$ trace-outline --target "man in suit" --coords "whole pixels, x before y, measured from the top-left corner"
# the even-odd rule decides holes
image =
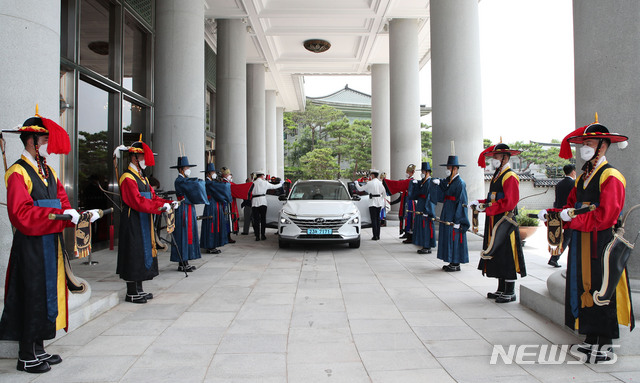
[[[565,178],[557,184],[555,188],[555,199],[553,207],[557,209],[562,209],[566,205],[569,194],[574,187],[576,175],[575,165],[569,164],[562,167],[565,174]],[[562,246],[563,252],[567,248],[570,242],[571,234],[571,229],[565,229],[563,232],[563,242]],[[557,263],[562,254],[557,255],[552,255],[547,263],[554,267],[562,267]]]

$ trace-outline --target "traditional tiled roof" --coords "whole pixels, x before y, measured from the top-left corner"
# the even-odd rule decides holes
[[[333,93],[326,96],[316,97],[306,97],[313,102],[327,103],[336,104],[341,104],[362,105],[371,106],[371,96],[369,95],[350,88],[346,84],[345,88]]]
[[[517,173],[518,177],[519,177],[520,181],[529,181],[534,183],[534,187],[555,187],[557,183],[563,179],[561,178],[556,178],[552,179],[546,178],[537,178],[531,173]],[[493,173],[489,172],[484,174],[484,180],[489,181],[492,179]]]

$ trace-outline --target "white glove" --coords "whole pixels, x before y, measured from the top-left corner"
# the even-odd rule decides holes
[[[412,182],[412,183],[417,184],[418,184],[418,180],[415,180],[415,178]]]
[[[115,157],[120,158],[120,151],[123,150],[127,150],[127,147],[124,145],[120,145],[114,150],[113,155]]]
[[[80,217],[80,214],[74,209],[68,209],[64,211],[63,214],[67,215],[71,215],[72,218],[71,221],[75,226],[77,224]]]
[[[469,206],[477,206],[479,205],[479,201],[477,200],[475,200],[471,202],[470,201]]]
[[[168,212],[169,211],[172,209],[171,205],[168,203],[164,203],[162,207],[163,210]]]
[[[561,212],[560,216],[563,221],[568,222],[572,220],[568,213],[569,209],[563,209]]]
[[[87,211],[91,213],[91,215],[90,222],[92,223],[96,221],[96,220],[100,218],[100,213],[98,209],[94,209]]]
[[[172,200],[171,205],[174,210],[178,209],[179,205],[180,205],[178,201],[173,201]]]
[[[486,211],[485,210],[485,205],[480,203],[479,202],[476,206],[476,210],[482,212]]]
[[[545,215],[546,217],[547,211],[548,210],[541,210],[538,214],[538,219],[543,223],[547,221]]]
[[[440,183],[440,179],[437,179],[437,178],[433,180],[433,182],[435,185],[439,185]]]
[[[460,224],[454,224],[453,227],[455,229],[460,229]]]

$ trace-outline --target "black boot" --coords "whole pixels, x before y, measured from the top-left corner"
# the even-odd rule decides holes
[[[184,262],[179,262],[178,271],[182,272],[186,271],[189,272],[193,272],[196,268],[196,266],[189,265],[187,260]]]
[[[137,289],[136,282],[126,282],[127,287],[127,291],[125,299],[128,302],[142,304],[147,303],[147,299],[143,296],[139,294]]]
[[[407,233],[407,237],[406,238],[402,243],[406,244],[410,244],[413,243],[412,240],[412,233]]]
[[[237,242],[231,238],[231,234],[229,234],[228,237],[228,243],[232,244]]]
[[[613,357],[612,338],[605,338],[600,336],[598,340],[598,346],[594,347],[588,360],[589,363],[593,363],[595,364],[599,362],[610,361]]]
[[[35,348],[35,352],[36,358],[40,361],[46,361],[49,365],[53,365],[58,364],[62,362],[62,358],[57,354],[52,355],[47,353],[44,348],[43,340],[39,340],[34,342]]]
[[[138,295],[140,295],[144,297],[148,300],[153,299],[153,294],[151,293],[147,293],[143,291],[142,282],[143,281],[136,281],[136,288]]]
[[[35,346],[35,342],[29,341],[19,341],[19,350],[17,366],[16,367],[18,371],[24,371],[30,373],[43,373],[48,372],[51,368],[48,362],[43,360],[39,360],[36,356]]]
[[[558,268],[562,266],[561,265],[557,263],[560,257],[559,255],[556,256],[551,256],[549,262],[548,260],[548,265]]]
[[[515,287],[515,282],[509,282],[505,281],[505,290],[503,294],[496,298],[495,302],[498,303],[505,303],[512,302],[516,300]]]
[[[505,290],[505,283],[504,279],[499,278],[498,281],[498,286],[496,291],[492,293],[492,292],[487,293],[487,298],[490,299],[495,299],[499,297]]]

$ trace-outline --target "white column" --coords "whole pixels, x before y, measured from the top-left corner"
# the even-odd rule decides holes
[[[26,0],[18,2],[3,2],[0,6],[0,52],[0,66],[2,67],[0,101],[2,108],[0,115],[0,128],[11,129],[22,124],[27,119],[34,116],[36,104],[39,104],[39,113],[44,117],[59,122],[60,66],[60,2],[52,0]],[[6,272],[13,235],[10,223],[7,217],[6,207],[1,205],[0,236],[0,284],[4,286]],[[5,134],[7,163],[9,167],[19,159],[24,147],[19,139],[19,135],[14,133]],[[58,156],[53,156],[47,162],[61,175]],[[4,178],[0,187],[0,202],[7,203]]]
[[[284,129],[283,123],[284,119],[283,118],[284,108],[280,107],[276,107],[276,155],[277,171],[277,175],[284,179],[284,137],[283,133]]]
[[[216,102],[216,168],[227,167],[233,172],[235,180],[245,180],[247,176],[247,144],[246,83],[246,34],[243,24],[240,20],[218,19],[217,24],[217,37]]]
[[[266,161],[266,167],[265,171],[272,175],[275,175],[279,177],[283,177],[283,173],[278,173],[277,162],[277,146],[276,123],[277,125],[276,116],[276,90],[266,90],[265,111]]]
[[[482,105],[479,44],[478,0],[431,0],[431,17],[432,109],[433,127],[432,146],[433,160],[435,164],[445,163],[450,153],[450,141],[455,139],[455,149],[461,163],[466,165],[459,173],[466,183],[470,200],[484,198],[483,170],[477,166],[477,159],[483,148]],[[437,170],[435,175],[445,176]]]
[[[402,178],[409,163],[418,164],[421,159],[419,88],[418,33],[418,25],[416,19],[392,19],[389,24],[389,61],[390,97],[390,125],[391,129],[390,144],[390,178],[395,179]]]
[[[178,3],[171,0],[157,0],[156,6],[155,71],[155,120],[153,148],[158,154],[154,173],[166,189],[172,189],[177,174],[176,170],[169,167],[175,165],[180,154],[178,144],[184,145],[184,155],[188,156],[189,162],[197,165],[197,169],[204,169],[205,84],[203,39],[204,33],[204,6],[202,0],[185,0]]]
[[[371,162],[373,167],[378,168],[382,172],[387,172],[388,175],[391,170],[390,147],[390,96],[389,64],[373,64],[371,67],[371,86],[372,90],[371,101]]]
[[[246,64],[247,78],[246,84],[247,90],[246,98],[247,102],[247,169],[248,173],[262,169],[266,171],[265,115],[265,69],[263,64]]]

